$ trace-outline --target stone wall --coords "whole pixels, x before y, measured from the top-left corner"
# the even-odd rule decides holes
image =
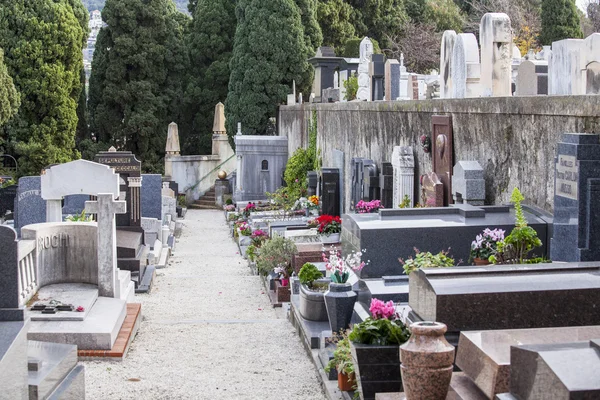
[[[483,166],[486,182],[486,204],[499,204],[508,202],[513,187],[518,186],[526,198],[526,202],[549,211],[553,210],[554,178],[554,160],[557,142],[563,132],[600,133],[600,96],[538,96],[534,97],[517,97],[379,102],[360,102],[282,106],[279,110],[279,135],[287,136],[290,155],[300,146],[307,147],[309,122],[314,110],[318,120],[318,147],[322,153],[324,167],[332,166],[332,151],[336,149],[344,152],[345,210],[349,209],[351,181],[350,161],[352,157],[372,158],[380,169],[382,162],[390,161],[394,146],[405,145],[413,146],[415,153],[415,178],[432,170],[431,155],[424,152],[418,142],[421,135],[431,135],[431,116],[436,115],[451,115],[454,134],[454,160],[477,160]],[[420,187],[417,181],[415,199],[419,199]]]

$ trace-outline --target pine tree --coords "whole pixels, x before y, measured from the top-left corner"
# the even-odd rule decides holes
[[[293,0],[239,0],[236,9],[238,23],[235,35],[234,46],[231,63],[231,74],[229,84],[229,91],[225,106],[228,134],[235,134],[237,122],[241,122],[244,134],[267,134],[270,121],[276,114],[277,106],[285,101],[293,80],[301,87],[304,83],[310,67],[307,62],[310,52],[304,41],[304,35],[299,10]]]
[[[77,100],[81,91],[80,72],[83,66],[82,46],[85,41],[85,33],[74,11],[74,0],[14,0],[0,3],[0,47],[5,49],[5,61],[21,99],[21,106],[18,113],[3,128],[3,138],[10,141],[9,147],[20,157],[19,164],[21,174],[39,174],[41,169],[52,163],[64,163],[80,156],[75,149],[75,135],[77,123]]]
[[[6,66],[4,63],[4,53],[0,48],[0,127],[4,125],[17,111],[20,104],[20,97],[14,85],[13,80],[9,74]]]
[[[544,45],[551,45],[552,42],[569,38],[582,38],[583,34],[581,30],[579,16],[578,18],[577,8],[573,0],[543,0],[541,14],[542,22],[541,24],[542,28],[540,36],[540,42]]]
[[[185,123],[180,130],[180,138],[182,142],[182,153],[187,154],[210,154],[212,143],[212,128],[215,105],[219,102],[225,102],[227,95],[230,73],[229,64],[231,57],[236,26],[235,4],[230,0],[200,0],[197,5],[188,40],[190,63],[188,82],[185,93]]]
[[[97,140],[134,153],[143,163],[144,171],[161,172],[168,124],[173,121],[178,122],[178,111],[182,94],[182,80],[186,62],[183,39],[188,19],[176,10],[172,0],[107,0],[101,16],[108,26],[101,29],[98,36],[90,80],[89,108],[90,127]]]

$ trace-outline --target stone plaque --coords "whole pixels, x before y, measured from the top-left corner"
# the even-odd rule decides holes
[[[452,204],[452,188],[451,181],[453,166],[453,136],[451,116],[432,116],[432,156],[433,170],[438,176],[443,186],[443,206],[447,206],[448,204]]]
[[[424,195],[425,197],[423,206],[428,207],[440,207],[444,206],[444,196],[443,185],[438,176],[434,172],[430,172],[422,177],[422,186],[424,190]]]
[[[575,156],[559,155],[556,165],[555,184],[555,195],[564,197],[575,200],[578,200],[578,189],[579,167],[579,163]]]

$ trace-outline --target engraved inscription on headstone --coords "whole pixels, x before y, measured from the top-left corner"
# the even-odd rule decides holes
[[[578,200],[578,189],[579,167],[579,163],[575,156],[559,155],[556,165],[555,184],[555,195],[564,197],[575,200]]]

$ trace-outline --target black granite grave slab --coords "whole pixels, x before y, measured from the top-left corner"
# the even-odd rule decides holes
[[[14,211],[14,205],[15,199],[17,195],[18,185],[10,185],[0,189],[0,217],[2,217],[9,211]]]
[[[338,168],[322,168],[321,171],[322,176],[321,181],[321,190],[322,214],[336,216],[340,216],[340,176]]]
[[[403,270],[398,258],[405,259],[415,254],[414,248],[434,253],[451,248],[450,253],[457,263],[462,260],[462,266],[469,260],[471,242],[486,228],[499,228],[510,232],[514,226],[515,219],[514,210],[506,206],[490,206],[476,207],[466,204],[447,207],[434,208],[392,209],[380,210],[379,214],[343,214],[342,219],[342,241],[343,251],[345,255],[351,251],[366,250],[364,257],[371,262],[359,274],[361,278],[379,278],[386,275],[401,275]],[[548,232],[552,219],[548,216],[524,207],[526,217],[531,227],[535,230],[544,245],[533,253],[544,257],[547,253]]]
[[[387,161],[382,164],[381,174],[379,175],[379,179],[380,197],[383,207],[388,208],[394,208],[393,199],[393,165]]]
[[[413,320],[429,320],[443,322],[448,326],[448,332],[455,332],[467,330],[512,329],[594,325],[598,323],[598,310],[600,310],[600,263],[550,263],[476,267],[478,266],[424,269],[410,274],[409,287],[409,305],[412,309]]]

